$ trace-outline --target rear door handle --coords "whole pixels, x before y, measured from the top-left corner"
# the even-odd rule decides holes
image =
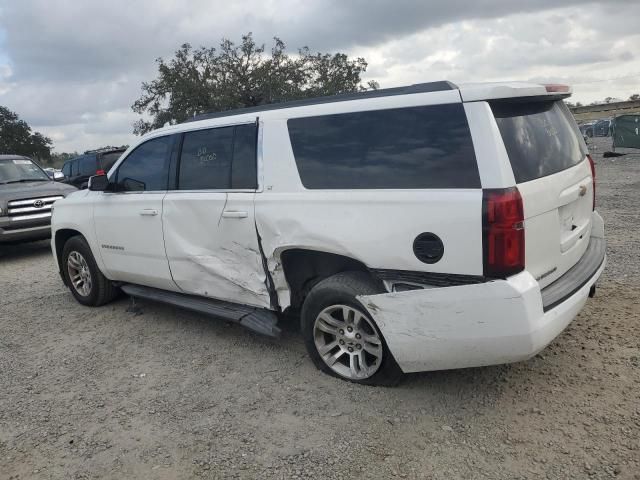
[[[145,216],[154,216],[158,215],[158,210],[154,209],[144,209],[139,212],[139,214]]]
[[[227,218],[247,218],[248,216],[248,212],[246,211],[223,211],[222,216],[222,217]]]

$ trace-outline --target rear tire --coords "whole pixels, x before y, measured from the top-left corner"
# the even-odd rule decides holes
[[[61,266],[67,285],[78,302],[84,305],[97,307],[108,303],[117,296],[118,290],[109,279],[105,277],[99,269],[89,246],[85,239],[80,236],[74,236],[67,240],[63,248]]]
[[[301,313],[301,328],[307,350],[316,367],[327,374],[355,383],[371,385],[388,386],[396,385],[402,379],[403,373],[395,360],[374,320],[356,297],[360,295],[372,295],[384,292],[382,285],[370,277],[367,273],[354,271],[339,273],[323,280],[313,287],[304,302]]]

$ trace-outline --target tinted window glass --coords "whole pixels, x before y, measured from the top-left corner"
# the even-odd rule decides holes
[[[71,175],[73,176],[77,176],[79,171],[78,169],[79,157],[78,158],[72,161],[71,164]]]
[[[150,140],[140,145],[131,153],[127,157],[118,168],[117,177],[118,190],[125,191],[149,191],[166,190],[168,177],[168,154],[172,145],[172,137],[166,136]]]
[[[100,160],[102,168],[107,173],[111,168],[121,156],[123,152],[119,150],[118,152],[108,153],[102,155]]]
[[[71,175],[71,163],[65,163],[62,168],[62,171],[65,176],[68,177]]]
[[[493,102],[491,106],[507,151],[516,181],[521,183],[546,176],[569,168],[583,160],[586,153],[582,151],[579,129],[564,103],[560,101],[552,102],[515,103],[511,102]]]
[[[236,127],[233,153],[232,174],[232,189],[253,189],[257,188],[256,144],[257,142],[257,124],[251,124],[249,125],[241,125]]]
[[[462,188],[480,188],[480,180],[469,130],[462,104],[443,105],[372,111],[293,119],[288,121],[289,132],[297,166],[304,186],[311,189],[375,189]]]
[[[79,175],[95,175],[96,171],[96,159],[95,155],[88,155],[81,157],[78,161]]]
[[[178,180],[178,188],[182,190],[215,189],[228,189],[231,184],[231,164],[234,127],[218,128],[194,131],[185,133],[183,143],[180,161],[180,168]]]

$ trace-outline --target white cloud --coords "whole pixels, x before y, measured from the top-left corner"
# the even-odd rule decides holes
[[[140,94],[140,82],[154,78],[156,57],[169,57],[184,42],[215,47],[223,36],[239,41],[240,34],[253,31],[257,41],[268,41],[276,34],[293,50],[305,45],[316,51],[342,51],[367,58],[370,66],[365,79],[377,79],[383,87],[445,79],[456,82],[515,79],[574,83],[575,99],[586,103],[609,96],[625,98],[640,91],[640,60],[636,54],[640,39],[637,28],[640,6],[638,1],[612,0],[605,5],[590,0],[524,0],[433,1],[331,0],[253,0],[246,2],[195,0],[186,3],[176,0],[52,2],[47,0],[25,0],[3,3],[0,20],[0,102],[18,113],[33,126],[54,139],[56,150],[82,150],[110,143],[130,143],[133,122],[137,117],[129,108]]]

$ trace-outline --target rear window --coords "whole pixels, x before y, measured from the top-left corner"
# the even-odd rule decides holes
[[[569,168],[581,162],[586,154],[580,141],[580,132],[571,114],[562,101],[541,101],[524,103],[492,101],[491,106],[510,160],[516,183],[522,183],[550,175]]]
[[[480,181],[472,141],[462,104],[441,105],[382,110],[290,119],[288,125],[294,156],[303,185],[309,189],[416,189],[439,188],[480,188]]]
[[[118,151],[116,152],[106,153],[101,156],[101,164],[102,168],[105,172],[109,171],[120,157],[124,151]]]

